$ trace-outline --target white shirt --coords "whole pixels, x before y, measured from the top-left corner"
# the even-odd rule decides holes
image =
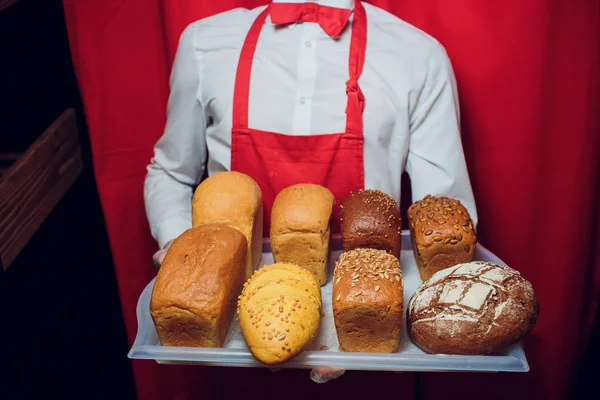
[[[367,45],[364,68],[359,83],[366,99],[363,116],[365,189],[380,189],[400,201],[401,175],[406,170],[411,178],[413,199],[418,200],[428,194],[449,196],[461,200],[477,224],[477,214],[460,138],[458,101],[455,80],[450,62],[444,48],[430,36],[382,9],[364,2],[367,18]],[[155,154],[148,168],[144,191],[146,209],[152,233],[161,248],[191,226],[191,200],[194,188],[206,172],[210,175],[230,169],[230,154],[233,88],[240,51],[250,26],[265,6],[249,10],[239,8],[197,21],[187,27],[181,37],[171,75],[166,128],[155,148]],[[268,17],[258,41],[251,77],[248,127],[293,135],[339,133],[345,130],[346,91],[351,20],[339,39],[330,38],[316,23],[300,23],[276,29]],[[319,4],[349,8],[353,8],[353,0],[320,0]]]

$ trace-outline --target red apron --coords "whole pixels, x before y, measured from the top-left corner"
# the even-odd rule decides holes
[[[318,184],[326,187],[333,193],[337,204],[352,191],[364,188],[363,137],[362,114],[364,106],[364,98],[357,81],[363,69],[366,46],[366,13],[360,1],[356,1],[355,6],[349,57],[349,79],[346,84],[347,88],[346,128],[344,133],[296,136],[248,128],[249,96],[251,70],[255,51],[260,32],[269,13],[269,7],[259,14],[249,31],[241,51],[234,90],[233,118],[231,150],[231,170],[247,174],[255,180],[262,190],[264,205],[264,236],[269,236],[270,228],[271,209],[276,195],[285,188],[293,184],[304,183]],[[332,232],[339,233],[339,207],[335,207]]]

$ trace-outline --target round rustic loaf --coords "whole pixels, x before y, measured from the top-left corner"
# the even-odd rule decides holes
[[[475,261],[454,266],[438,272],[427,281],[420,285],[410,300],[407,312],[407,324],[409,334],[414,343],[426,352],[440,354],[480,355],[494,353],[519,340],[531,330],[537,319],[539,307],[537,298],[530,283],[521,276],[519,272],[509,267],[487,262]]]

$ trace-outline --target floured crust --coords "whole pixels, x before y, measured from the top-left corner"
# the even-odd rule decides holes
[[[436,197],[428,195],[421,200],[414,202],[408,209],[409,226],[414,254],[422,281],[426,281],[438,271],[462,263],[473,262],[477,240],[476,233],[468,211],[458,200],[445,197]]]
[[[410,300],[407,315],[408,330],[414,343],[427,352],[439,354],[453,354],[476,355],[489,354],[500,350],[520,339],[531,330],[537,319],[539,307],[537,299],[531,284],[521,276],[519,272],[509,267],[491,263],[477,261],[458,265],[441,271],[419,287]]]

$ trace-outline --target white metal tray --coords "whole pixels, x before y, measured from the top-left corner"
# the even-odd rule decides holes
[[[407,334],[405,320],[403,328],[402,339],[397,352],[392,354],[342,352],[338,350],[338,342],[332,314],[331,299],[332,288],[331,279],[335,262],[341,253],[341,240],[339,236],[333,236],[331,242],[331,253],[328,282],[321,288],[324,316],[321,320],[319,335],[309,347],[295,358],[276,368],[294,368],[309,369],[319,366],[328,366],[348,370],[423,371],[439,371],[528,372],[529,366],[521,342],[512,345],[499,354],[483,356],[437,355],[426,353],[413,344]],[[161,346],[148,309],[155,279],[153,279],[142,292],[137,305],[138,330],[136,338],[128,356],[133,359],[151,359],[163,364],[194,364],[212,366],[251,367],[268,367],[254,358],[247,347],[235,317],[232,322],[223,348],[202,348]],[[403,276],[405,314],[410,298],[421,282],[412,250],[409,231],[402,231],[401,267]],[[478,243],[474,259],[504,264],[501,260]],[[262,266],[273,262],[269,240],[265,239],[263,243],[263,251]]]

